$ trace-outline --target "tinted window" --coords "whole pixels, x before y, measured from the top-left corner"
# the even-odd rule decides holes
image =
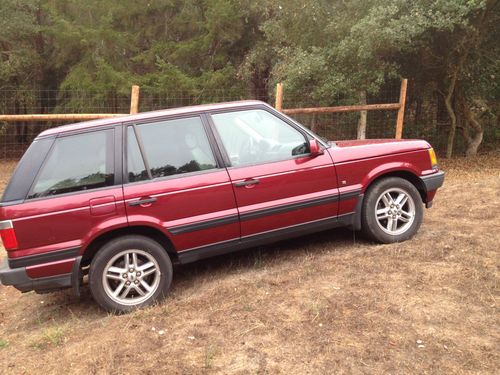
[[[213,154],[206,134],[200,118],[196,117],[184,119],[171,120],[147,124],[142,124],[137,126],[144,148],[145,155],[153,178],[168,176],[178,174],[212,169],[216,167],[216,162]]]
[[[14,174],[6,188],[2,198],[2,202],[21,200],[25,199],[28,195],[36,174],[42,164],[44,159],[51,147],[54,140],[53,138],[43,138],[45,139],[36,140],[32,143],[22,158],[15,170]]]
[[[129,126],[127,132],[127,158],[128,178],[129,182],[134,182],[149,179],[148,174],[145,166],[144,161],[139,148],[135,133],[133,127]]]
[[[113,137],[114,133],[112,129],[65,137],[57,138],[35,182],[29,198],[48,196],[110,186],[114,184],[114,148]]]
[[[305,138],[301,133],[285,122],[265,110],[247,110],[213,115],[212,118],[233,166],[244,165],[284,160],[300,155],[309,153],[309,148]]]

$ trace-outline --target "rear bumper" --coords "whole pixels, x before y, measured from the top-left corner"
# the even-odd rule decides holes
[[[27,292],[33,290],[42,293],[70,287],[79,287],[79,279],[75,277],[74,272],[70,273],[51,276],[38,278],[30,278],[26,271],[26,267],[10,268],[7,260],[5,260],[0,266],[0,282],[4,285],[14,286],[14,287],[22,292]],[[74,285],[78,282],[78,286]]]

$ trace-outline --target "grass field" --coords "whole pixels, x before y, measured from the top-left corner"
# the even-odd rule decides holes
[[[173,288],[170,297],[157,306],[123,316],[111,316],[101,311],[91,299],[88,290],[79,300],[66,291],[47,295],[21,294],[14,289],[0,286],[0,372],[18,374],[49,374],[53,373],[166,374],[226,373],[230,374],[279,373],[283,374],[378,373],[496,373],[500,365],[499,297],[500,235],[500,154],[492,154],[468,160],[461,158],[443,162],[447,175],[444,187],[438,192],[433,208],[425,212],[424,222],[415,239],[401,244],[379,245],[367,242],[347,230],[334,230],[294,240],[180,267],[175,270]],[[14,165],[4,162],[0,167],[0,191]]]

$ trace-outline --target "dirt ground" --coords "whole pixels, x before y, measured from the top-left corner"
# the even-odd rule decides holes
[[[267,373],[271,374],[448,373],[496,373],[500,365],[499,297],[500,189],[500,154],[492,154],[468,160],[461,158],[441,162],[447,173],[446,185],[438,192],[433,208],[425,212],[424,222],[415,239],[401,244],[379,245],[367,242],[348,230],[340,229],[179,267],[175,271],[171,295],[157,306],[123,316],[108,315],[98,308],[86,290],[79,300],[66,291],[46,295],[22,294],[9,287],[0,286],[0,372],[18,374],[86,373],[121,374],[192,374],[213,373],[242,374]],[[0,191],[13,168],[13,163],[2,163],[0,167]]]

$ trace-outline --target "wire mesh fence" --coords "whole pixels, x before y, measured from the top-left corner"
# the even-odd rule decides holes
[[[130,91],[79,91],[51,90],[29,91],[18,90],[14,91],[0,90],[0,114],[19,114],[120,113],[127,114],[130,110]],[[141,88],[139,107],[141,112],[209,103],[251,99],[257,99],[273,105],[275,98],[275,90],[248,90],[234,89],[179,91],[164,91],[155,89]],[[0,160],[15,160],[20,158],[33,139],[43,130],[69,123],[65,121],[38,122],[34,121],[7,122],[0,122]],[[305,114],[290,115],[295,119],[321,136],[333,140],[352,139],[356,138],[360,112],[347,112],[345,113]],[[291,95],[284,89],[283,109],[293,108],[352,105],[360,104],[359,98],[354,95],[330,95],[326,93],[316,92],[314,87],[304,87],[299,94]],[[397,112],[393,110],[367,111],[366,138],[394,138]],[[425,138],[439,145],[444,145],[445,140],[444,127],[429,129],[423,126],[404,126],[404,138],[417,137]],[[373,95],[367,94],[363,104],[374,104],[395,103],[399,102],[399,82]],[[406,120],[413,116],[410,103],[408,109]]]

